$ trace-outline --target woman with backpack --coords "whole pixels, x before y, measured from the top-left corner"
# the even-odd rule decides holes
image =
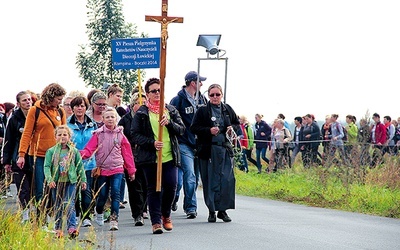
[[[33,173],[34,191],[35,189],[34,196],[37,203],[41,202],[44,197],[44,184],[45,180],[44,171],[44,162],[46,151],[57,143],[54,134],[54,129],[58,126],[66,124],[66,115],[64,109],[59,107],[67,91],[60,85],[56,83],[52,83],[44,88],[41,95],[41,99],[37,101],[29,110],[26,117],[26,122],[20,142],[19,151],[19,156],[17,162],[17,166],[21,168],[25,165],[25,156],[28,155],[30,166],[34,169]],[[44,208],[43,203],[37,211],[38,215]]]

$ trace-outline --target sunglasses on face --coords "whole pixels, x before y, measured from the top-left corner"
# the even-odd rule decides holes
[[[108,104],[103,103],[93,103],[100,107],[104,107]]]
[[[154,93],[152,94],[159,93],[160,93],[160,89],[153,89],[155,90],[150,90],[149,93]]]
[[[219,97],[222,95],[219,93],[212,93],[214,94],[209,94],[210,97],[214,97],[215,96]]]

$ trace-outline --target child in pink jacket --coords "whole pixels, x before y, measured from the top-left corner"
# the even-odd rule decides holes
[[[82,158],[85,159],[90,158],[94,153],[97,166],[101,169],[99,178],[97,177],[98,196],[96,204],[96,223],[101,226],[104,225],[104,221],[103,214],[104,206],[109,196],[109,192],[111,192],[111,211],[110,230],[118,230],[118,225],[119,205],[122,198],[120,192],[121,181],[124,174],[124,170],[128,171],[129,178],[132,182],[135,178],[135,174],[136,170],[130,143],[123,133],[123,127],[117,127],[117,120],[118,114],[114,108],[108,107],[103,113],[103,118],[104,126],[94,131],[93,135],[83,150],[80,151]]]

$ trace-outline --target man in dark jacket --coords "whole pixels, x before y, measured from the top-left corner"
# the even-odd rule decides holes
[[[303,163],[304,167],[310,167],[311,164],[321,165],[321,162],[319,158],[318,160],[318,150],[320,143],[320,129],[318,125],[315,120],[314,116],[310,114],[308,114],[304,117],[305,119],[306,125],[304,126],[303,131],[303,136],[304,142],[301,147]]]
[[[196,191],[199,177],[198,160],[195,154],[196,144],[195,135],[187,128],[182,136],[178,136],[181,158],[181,165],[178,172],[178,184],[175,199],[172,208],[174,212],[177,208],[177,204],[182,186],[183,186],[184,196],[183,207],[188,219],[194,219],[197,215],[197,204]],[[206,101],[205,97],[200,92],[200,88],[202,85],[202,81],[206,81],[206,77],[199,76],[196,71],[189,71],[185,77],[185,84],[175,97],[171,100],[170,104],[174,106],[178,111],[186,127],[189,128],[192,122],[195,113],[199,105],[204,105]]]

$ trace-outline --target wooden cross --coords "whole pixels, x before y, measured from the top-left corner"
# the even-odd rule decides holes
[[[162,16],[151,16],[145,15],[145,21],[152,21],[157,22],[161,24],[161,38],[160,69],[160,105],[159,120],[161,120],[164,113],[164,83],[166,72],[166,54],[168,34],[168,24],[173,23],[183,23],[183,17],[169,17],[167,11],[168,13],[168,0],[162,0]],[[162,149],[158,151],[157,172],[157,178],[156,191],[160,192],[161,190],[162,163]],[[163,127],[159,126],[158,140],[161,141],[163,134]]]

